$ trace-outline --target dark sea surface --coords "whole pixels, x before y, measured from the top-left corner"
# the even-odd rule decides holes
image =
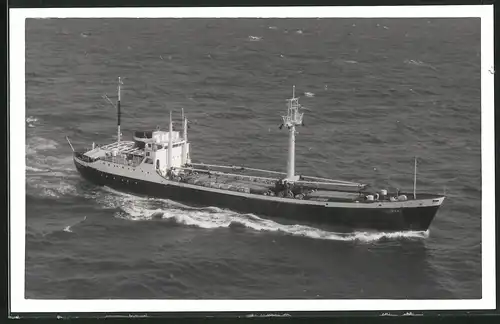
[[[26,24],[26,298],[260,298],[481,298],[481,192],[480,19],[452,19],[27,19]],[[339,233],[309,226],[285,224],[214,207],[192,208],[172,201],[137,197],[94,185],[82,179],[76,171],[65,135],[79,148],[112,142],[116,136],[116,110],[101,97],[105,94],[115,101],[117,76],[123,77],[122,106],[122,132],[130,140],[132,131],[167,127],[169,109],[179,122],[182,107],[192,122],[189,135],[193,160],[209,163],[238,164],[281,171],[286,169],[288,133],[278,129],[294,84],[305,110],[305,126],[298,130],[296,149],[297,173],[357,181],[412,191],[413,157],[418,156],[417,192],[446,192],[447,196],[428,232],[371,233],[367,232]]]

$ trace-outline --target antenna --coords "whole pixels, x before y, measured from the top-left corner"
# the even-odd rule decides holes
[[[415,155],[414,168],[414,179],[413,194],[413,198],[416,199],[416,187],[417,171],[417,158]]]
[[[295,126],[302,125],[303,116],[304,114],[299,112],[300,107],[301,107],[298,101],[299,99],[295,97],[295,85],[293,86],[292,98],[287,100],[288,102],[287,116],[282,116],[283,122],[283,126],[286,126],[289,130],[289,149],[287,171],[287,179],[293,180],[296,176],[295,175],[295,132],[296,134]]]
[[[117,107],[109,98],[105,93],[102,97],[102,98],[106,100],[115,108],[117,108]]]

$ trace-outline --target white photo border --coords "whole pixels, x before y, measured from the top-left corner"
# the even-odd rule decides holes
[[[64,8],[10,9],[9,39],[10,77],[9,109],[10,117],[10,223],[10,311],[14,313],[26,313],[143,312],[278,312],[311,311],[361,311],[469,310],[496,309],[495,248],[495,179],[494,98],[494,42],[493,5],[445,6],[301,7],[285,7],[155,8]],[[429,18],[448,17],[467,18],[476,17],[481,18],[481,149],[482,173],[482,298],[463,300],[258,300],[43,300],[25,299],[25,235],[26,217],[25,180],[25,159],[13,161],[13,157],[25,156],[25,106],[25,18],[319,18]]]

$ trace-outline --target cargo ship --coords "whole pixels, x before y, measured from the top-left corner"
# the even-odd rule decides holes
[[[117,142],[92,147],[84,150],[75,150],[68,137],[66,138],[73,151],[74,164],[82,177],[96,184],[135,194],[168,199],[194,206],[213,206],[241,213],[252,214],[267,218],[276,218],[299,224],[323,224],[345,229],[362,229],[388,231],[427,231],[444,199],[444,195],[416,192],[416,158],[415,163],[413,192],[389,191],[385,189],[370,190],[368,184],[296,174],[295,169],[295,148],[296,128],[303,125],[303,113],[293,85],[292,98],[287,100],[287,109],[279,128],[288,131],[288,154],[286,172],[253,168],[249,166],[219,165],[191,161],[191,146],[188,140],[188,120],[182,110],[182,131],[174,130],[171,111],[168,130],[133,131],[132,141],[122,140],[121,125],[121,81],[118,77],[118,98],[115,106],[117,110]]]

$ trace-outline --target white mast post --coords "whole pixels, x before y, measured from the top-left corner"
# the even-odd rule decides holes
[[[121,139],[121,132],[120,128],[121,120],[121,109],[120,105],[121,99],[121,86],[122,82],[121,81],[121,77],[118,77],[118,93],[117,112],[117,136],[117,142],[120,143]]]
[[[295,98],[295,84],[293,87],[293,94],[292,98],[287,100],[288,102],[288,109],[287,116],[282,116],[283,120],[283,125],[289,129],[289,148],[287,166],[287,179],[293,181],[297,180],[295,174],[295,126],[302,124],[303,114],[299,112],[300,105],[298,102],[298,98]]]
[[[414,168],[414,179],[413,194],[413,198],[416,199],[416,186],[417,170],[417,158],[415,155]]]
[[[172,155],[173,147],[173,138],[172,113],[170,110],[169,134],[168,155],[168,163],[167,165],[168,169],[171,169],[173,165],[173,159]]]
[[[182,112],[183,130],[183,137],[184,143],[182,149],[182,163],[183,165],[187,163],[187,145],[188,141],[187,136],[187,118],[185,117],[183,108],[182,107]]]

